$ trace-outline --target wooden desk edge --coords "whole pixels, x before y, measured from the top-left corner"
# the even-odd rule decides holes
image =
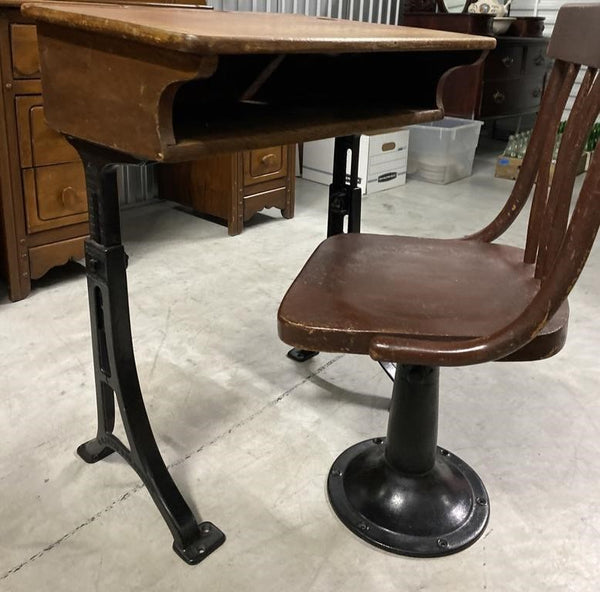
[[[160,9],[148,6],[82,3],[24,2],[21,6],[21,13],[37,21],[124,39],[178,51],[207,55],[262,53],[349,53],[357,51],[381,52],[394,51],[484,50],[495,48],[495,38],[442,31],[361,22],[342,19],[329,19],[292,14],[214,11],[198,11],[194,8],[171,8],[171,17],[184,12],[181,19],[168,26],[158,19],[148,19],[147,15]],[[186,28],[188,21],[195,21],[196,26]],[[252,24],[255,29],[245,27],[244,23]],[[271,20],[278,23],[274,29]],[[266,31],[261,30],[262,21]],[[285,36],[281,31],[289,31]]]

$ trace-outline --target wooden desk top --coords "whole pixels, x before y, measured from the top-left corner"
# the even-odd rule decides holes
[[[46,120],[52,127],[68,135],[110,147],[142,159],[173,162],[196,158],[219,151],[237,151],[335,136],[379,131],[443,117],[437,96],[439,82],[450,68],[477,60],[483,50],[495,47],[494,38],[298,15],[211,11],[200,8],[58,2],[24,3],[21,11],[37,23]]]
[[[297,53],[342,52],[368,51],[372,52],[391,51],[471,49],[492,49],[495,41],[490,38],[438,31],[326,18],[287,14],[214,11],[190,8],[168,8],[133,5],[115,5],[61,2],[46,2],[38,4],[23,3],[22,13],[39,21],[111,36],[116,36],[152,45],[199,54]]]

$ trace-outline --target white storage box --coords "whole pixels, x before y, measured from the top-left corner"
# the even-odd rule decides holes
[[[439,121],[410,126],[410,146],[407,171],[408,175],[434,183],[445,184],[471,175],[475,151],[483,122],[479,121],[447,117]]]
[[[362,135],[360,141],[360,147],[358,173],[358,185],[364,194],[390,189],[405,184],[409,135],[408,129],[394,132],[369,136]],[[332,182],[334,144],[335,140],[332,138],[304,143],[303,154],[302,177],[309,180],[328,185]],[[350,162],[348,162],[347,175],[350,175]]]

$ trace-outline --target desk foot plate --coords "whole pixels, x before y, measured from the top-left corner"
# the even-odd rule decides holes
[[[202,522],[198,527],[198,535],[196,540],[189,544],[184,548],[178,545],[176,541],[173,542],[173,549],[178,556],[190,565],[195,565],[199,563],[224,543],[226,538],[224,533],[220,529],[210,522]]]

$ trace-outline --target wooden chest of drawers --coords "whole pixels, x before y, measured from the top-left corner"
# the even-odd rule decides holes
[[[10,299],[17,300],[24,298],[31,290],[31,279],[39,278],[52,267],[83,256],[83,241],[87,232],[87,206],[83,168],[75,151],[62,136],[47,126],[44,117],[36,32],[36,28],[22,17],[16,1],[13,6],[0,7],[0,76],[2,92],[0,98],[0,270],[8,282]]]
[[[540,104],[545,82],[551,63],[545,56],[549,39],[544,37],[496,36],[497,47],[490,52],[485,60],[478,60],[475,64],[454,69],[446,77],[442,92],[442,101],[447,115],[459,117],[481,119],[496,124],[501,120],[505,120],[505,131],[518,126],[522,117],[536,114]],[[421,12],[417,14],[405,13],[406,24],[419,27],[485,34],[485,27],[492,24],[483,21],[469,22],[470,18],[484,16],[478,15]]]
[[[505,37],[497,37],[497,48],[490,53],[485,63],[480,107],[475,117],[484,118],[513,117],[537,112],[545,84],[545,78],[549,68],[549,61],[546,57],[547,39],[543,38]]]
[[[227,222],[229,235],[241,234],[245,222],[261,209],[274,207],[280,210],[284,218],[292,218],[294,213],[294,184],[295,146],[278,146],[269,148],[231,154],[218,155],[191,163],[162,165],[158,168],[160,196],[191,208],[197,212],[218,218]]]
[[[7,280],[10,300],[19,300],[29,295],[32,280],[40,277],[53,267],[83,257],[83,242],[88,232],[86,191],[83,169],[75,151],[63,137],[45,124],[36,28],[20,14],[20,0],[0,0],[0,168],[0,277]],[[181,165],[166,198],[176,199],[199,211],[228,220],[230,234],[240,233],[245,220],[264,207],[278,207],[286,218],[293,215],[293,148],[277,147],[271,149],[215,157],[199,165]]]

